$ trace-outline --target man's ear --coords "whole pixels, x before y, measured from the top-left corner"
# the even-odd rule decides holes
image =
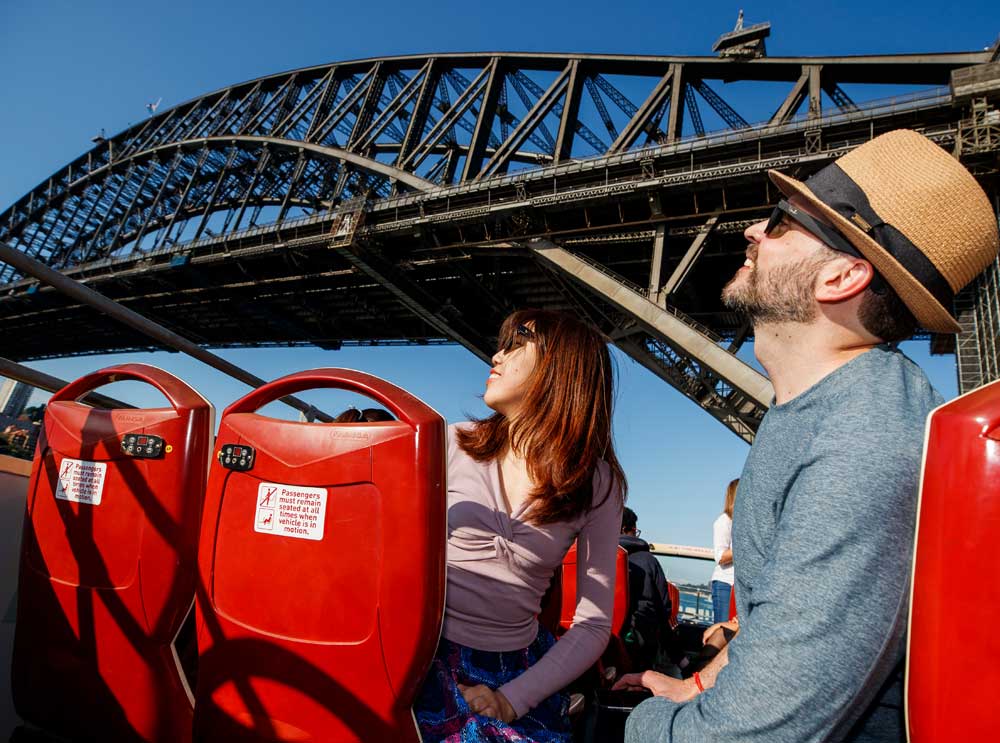
[[[820,269],[816,284],[816,299],[820,302],[836,303],[850,299],[859,294],[867,288],[874,276],[874,269],[868,261],[850,256],[844,255],[828,262]]]

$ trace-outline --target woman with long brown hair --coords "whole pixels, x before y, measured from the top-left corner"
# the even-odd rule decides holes
[[[616,553],[626,482],[613,448],[611,427],[613,390],[611,360],[605,339],[593,328],[564,313],[525,309],[504,320],[483,400],[495,412],[487,418],[449,427],[448,472],[448,578],[444,625],[438,651],[414,709],[425,741],[530,741],[558,743],[571,740],[565,702],[559,691],[594,663],[608,643],[613,603]],[[544,593],[574,540],[578,542],[577,602],[573,625],[558,643],[536,621]]]

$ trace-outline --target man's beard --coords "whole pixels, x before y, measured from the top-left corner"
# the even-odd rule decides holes
[[[808,323],[816,317],[817,310],[814,298],[814,290],[819,271],[828,259],[820,256],[811,256],[789,264],[778,266],[761,275],[755,263],[746,279],[741,279],[738,274],[726,284],[722,292],[722,300],[727,307],[746,313],[754,325],[784,322]]]

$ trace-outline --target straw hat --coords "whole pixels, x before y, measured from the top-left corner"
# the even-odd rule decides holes
[[[983,189],[956,159],[922,135],[910,130],[897,130],[881,135],[850,152],[802,182],[773,170],[768,173],[775,185],[788,197],[798,194],[812,205],[855,246],[893,288],[923,327],[934,332],[958,332],[961,328],[950,313],[954,296],[996,258],[998,248],[997,218]]]

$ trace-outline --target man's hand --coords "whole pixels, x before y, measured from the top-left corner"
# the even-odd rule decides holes
[[[699,692],[693,681],[689,680],[683,681],[652,671],[647,671],[640,673],[624,674],[615,684],[612,690],[640,691],[647,688],[656,696],[664,697],[676,702],[682,703],[694,698]]]
[[[485,685],[466,686],[462,684],[457,685],[470,709],[473,713],[497,719],[509,723],[516,719],[516,713],[506,697],[498,690],[494,690]]]

